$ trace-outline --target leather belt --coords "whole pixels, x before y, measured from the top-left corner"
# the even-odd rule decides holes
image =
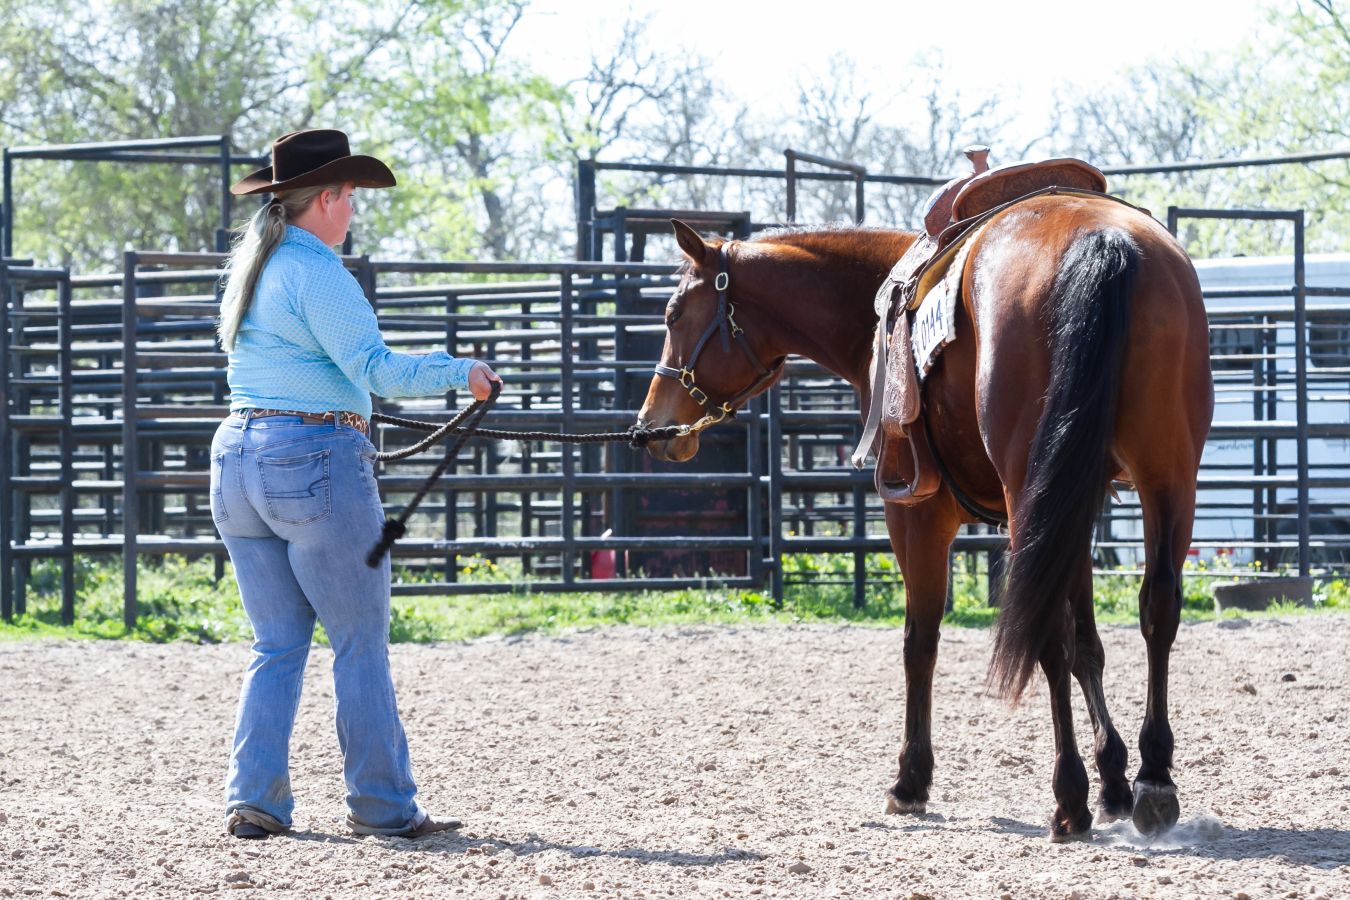
[[[354,428],[369,435],[369,426],[366,418],[353,412],[343,411],[333,411],[321,413],[315,413],[299,411],[270,409],[250,409],[231,411],[231,416],[250,419],[278,416],[298,417],[306,424],[330,424],[336,419],[337,424]]]

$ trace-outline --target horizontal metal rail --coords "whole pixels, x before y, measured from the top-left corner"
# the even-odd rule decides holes
[[[854,591],[868,591],[868,554],[889,552],[870,475],[843,464],[861,424],[853,391],[813,363],[793,360],[771,396],[707,437],[719,471],[665,470],[629,450],[578,449],[549,443],[471,441],[461,453],[452,478],[429,498],[397,560],[414,575],[399,593],[668,588],[696,583],[692,578],[650,571],[651,566],[677,557],[707,568],[707,584],[768,590],[776,596],[805,576],[783,569],[795,554],[852,554]],[[205,448],[228,407],[222,360],[213,342],[215,296],[200,287],[219,280],[220,254],[131,253],[121,276],[72,276],[57,268],[5,266],[26,302],[6,304],[5,396],[23,398],[23,410],[8,402],[1,421],[7,511],[23,507],[21,540],[7,540],[9,574],[41,561],[89,553],[123,553],[128,622],[135,622],[135,560],[168,553],[221,556],[208,508]],[[676,272],[672,266],[625,263],[429,263],[345,258],[368,293],[392,346],[414,352],[435,348],[491,356],[509,388],[491,424],[499,428],[620,430],[632,422],[662,337],[661,310]],[[1222,415],[1211,433],[1211,446],[1226,446],[1201,472],[1195,549],[1278,555],[1303,549],[1323,560],[1344,551],[1335,505],[1350,487],[1350,466],[1306,459],[1302,476],[1291,466],[1300,443],[1350,441],[1350,417],[1294,416],[1296,394],[1313,404],[1350,403],[1349,366],[1307,366],[1301,392],[1294,372],[1301,355],[1350,353],[1336,329],[1350,324],[1349,291],[1295,286],[1205,291],[1212,301],[1272,301],[1210,308],[1214,334],[1254,335],[1256,343],[1214,353]],[[1124,489],[1096,543],[1105,554],[1137,553],[1138,502]],[[389,466],[378,478],[391,509],[416,490],[437,456]],[[468,397],[459,395],[384,404],[385,412],[443,423]],[[459,571],[465,557],[511,558],[512,577],[488,587]],[[979,554],[1005,549],[1008,537],[976,530],[958,536],[953,552]],[[119,285],[121,298],[74,299],[65,318],[53,298],[62,283],[86,293]],[[25,497],[60,496],[70,496],[71,541],[57,538],[61,508],[33,506]],[[632,520],[635,498],[683,497],[657,519]],[[413,432],[384,426],[374,436],[384,450],[412,441]],[[1297,313],[1288,308],[1297,296],[1334,301]],[[590,577],[602,556],[614,559],[614,578]],[[1240,519],[1248,530],[1229,536],[1214,530]],[[68,435],[71,462],[62,470],[60,434]],[[13,600],[25,585],[10,579],[3,593]],[[1318,327],[1300,350],[1293,333]],[[1300,515],[1297,502],[1311,490],[1315,501]],[[1235,458],[1251,447],[1261,467]],[[408,285],[411,277],[437,281],[436,285]]]

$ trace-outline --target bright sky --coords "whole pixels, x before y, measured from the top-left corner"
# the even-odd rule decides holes
[[[583,72],[592,49],[611,45],[625,17],[651,18],[648,37],[670,52],[692,47],[706,57],[731,94],[782,109],[795,100],[797,82],[824,69],[832,55],[846,52],[877,97],[903,96],[903,74],[910,61],[929,53],[939,53],[950,83],[972,105],[992,86],[1013,106],[1016,120],[1028,122],[1028,138],[1038,133],[1058,87],[1109,83],[1129,66],[1148,62],[1160,65],[1204,51],[1224,51],[1268,33],[1264,10],[1293,0],[1126,0],[1109,4],[1087,0],[824,0],[815,4],[781,0],[535,0],[511,42],[548,76],[567,79]],[[899,109],[891,122],[904,123]]]

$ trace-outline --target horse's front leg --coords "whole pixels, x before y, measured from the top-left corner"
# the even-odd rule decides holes
[[[887,503],[885,511],[889,535],[903,575],[906,595],[906,614],[903,655],[906,680],[906,706],[903,744],[899,759],[899,771],[896,783],[887,793],[886,812],[922,815],[926,810],[934,763],[931,745],[931,715],[932,681],[937,656],[940,625],[946,603],[949,549],[960,522],[944,492],[911,508]]]

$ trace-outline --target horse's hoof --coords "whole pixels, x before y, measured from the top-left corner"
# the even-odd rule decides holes
[[[886,793],[886,813],[890,815],[906,814],[920,816],[926,814],[926,800],[903,800],[897,797],[891,790]]]
[[[1084,841],[1089,841],[1093,838],[1091,828],[1076,832],[1064,830],[1057,825],[1052,825],[1049,832],[1049,842],[1057,844]]]
[[[1075,841],[1086,841],[1091,839],[1092,815],[1085,807],[1071,822],[1067,822],[1057,814],[1051,818],[1049,833],[1049,838],[1052,843],[1065,843]]]
[[[1110,790],[1104,789],[1099,796],[1097,808],[1096,824],[1101,825],[1129,818],[1133,810],[1133,799],[1127,782],[1121,782],[1118,789]]]
[[[1109,824],[1130,817],[1133,808],[1127,806],[1123,809],[1119,809],[1110,807],[1105,804],[1098,805],[1095,821],[1095,824],[1099,826]]]
[[[1163,833],[1175,825],[1179,818],[1179,803],[1174,785],[1140,781],[1136,780],[1134,788],[1133,819],[1134,826],[1141,834],[1152,836]]]

